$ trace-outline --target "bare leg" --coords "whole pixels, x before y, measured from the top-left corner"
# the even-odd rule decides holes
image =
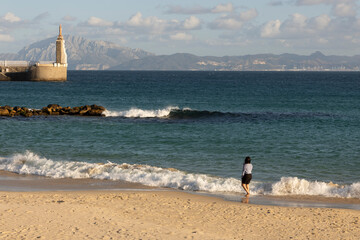
[[[248,184],[242,184],[242,186],[246,192],[248,196],[249,195],[250,195],[249,189],[248,188]]]
[[[247,195],[251,195],[250,194],[249,184],[246,184],[247,191]]]

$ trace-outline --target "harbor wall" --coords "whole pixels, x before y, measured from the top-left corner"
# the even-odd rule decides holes
[[[52,64],[44,64],[33,66],[30,68],[29,75],[30,81],[66,81],[67,79],[67,64],[59,64],[56,63]]]
[[[0,75],[0,81],[67,81],[67,64],[51,63],[53,64],[37,64],[32,66],[24,67],[5,67],[7,68],[2,67]]]

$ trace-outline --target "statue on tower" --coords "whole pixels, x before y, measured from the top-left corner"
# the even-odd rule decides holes
[[[59,28],[59,33],[58,38],[63,38],[62,35],[62,27],[60,23]]]

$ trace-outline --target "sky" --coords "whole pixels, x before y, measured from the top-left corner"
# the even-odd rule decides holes
[[[24,47],[37,41],[56,36],[58,32],[58,25],[62,24],[63,34],[81,36],[90,40],[100,40],[109,41],[125,47],[138,48],[157,54],[191,53],[201,56],[228,56],[267,53],[279,54],[284,53],[292,53],[306,55],[319,51],[326,55],[344,55],[351,56],[360,54],[360,29],[359,0],[261,0],[245,1],[241,0],[233,1],[201,0],[97,0],[63,0],[59,1],[39,0],[0,0],[0,53],[16,53]]]

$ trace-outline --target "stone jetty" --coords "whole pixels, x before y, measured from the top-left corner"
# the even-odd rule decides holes
[[[20,107],[0,106],[0,116],[10,117],[19,116],[30,117],[35,116],[39,116],[44,115],[42,116],[57,115],[63,115],[86,116],[104,116],[103,113],[106,109],[102,106],[94,105],[88,105],[76,107],[70,108],[72,107],[62,107],[56,104],[51,104],[41,109],[31,109],[24,107]]]

